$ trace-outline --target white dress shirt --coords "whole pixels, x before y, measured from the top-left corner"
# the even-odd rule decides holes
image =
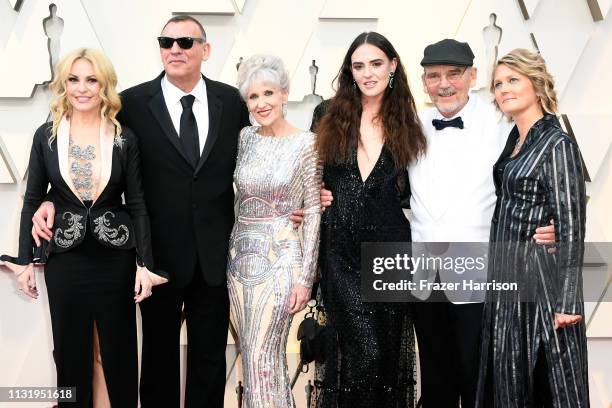
[[[471,93],[468,102],[460,112],[452,118],[444,118],[435,107],[424,111],[420,115],[427,142],[427,152],[408,168],[411,188],[411,229],[413,242],[451,242],[443,256],[466,257],[486,256],[488,245],[472,244],[468,246],[454,243],[470,242],[475,243],[488,243],[492,218],[496,202],[495,188],[493,178],[493,166],[503,150],[512,126],[492,104]],[[480,281],[486,281],[486,260],[485,269],[471,275],[453,271],[439,270],[441,282],[457,282],[465,278]],[[456,304],[484,301],[484,292],[446,291],[447,299]],[[432,124],[432,119],[449,120],[459,116],[463,120],[464,128],[447,127],[437,131]],[[424,271],[415,273],[415,280],[423,279],[434,282],[436,270]],[[419,298],[426,299],[431,291],[412,291]]]
[[[411,188],[411,220],[412,240],[418,242],[488,242],[491,222],[496,201],[495,190],[493,179],[493,167],[504,147],[512,126],[495,107],[475,94],[471,93],[467,104],[455,117],[461,117],[464,123],[464,129],[450,127],[437,131],[432,124],[433,119],[449,120],[454,118],[445,119],[435,107],[423,111],[420,116],[427,141],[426,154],[408,168]]]
[[[208,104],[207,97],[206,86],[202,77],[190,93],[186,93],[171,83],[164,74],[164,76],[161,81],[161,87],[165,102],[173,124],[177,134],[180,136],[180,120],[183,110],[180,100],[184,96],[190,94],[195,97],[194,103],[192,108],[196,121],[198,129],[199,139],[200,155],[204,147],[207,137],[209,126]]]

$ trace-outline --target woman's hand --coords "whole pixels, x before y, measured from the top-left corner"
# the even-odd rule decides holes
[[[23,265],[16,264],[11,262],[8,262],[0,261],[0,266],[6,267],[8,269],[16,276],[20,275],[30,267],[34,265],[33,264]]]
[[[550,219],[550,225],[536,228],[535,233],[533,236],[533,240],[540,245],[550,245],[551,247],[547,248],[547,253],[553,254],[556,252],[555,243],[555,231],[554,220]]]
[[[302,209],[296,209],[298,210],[294,210],[290,216],[290,220],[292,221],[294,229],[298,229],[302,223],[304,219],[304,210]]]
[[[582,315],[573,315],[567,314],[555,313],[555,319],[554,326],[555,330],[576,324],[582,320]]]
[[[324,184],[323,182],[320,191],[321,212],[323,213],[327,207],[331,206],[333,201],[333,195],[331,191],[326,189]]]
[[[21,291],[28,296],[32,298],[37,299],[39,294],[37,290],[36,283],[35,272],[33,264],[29,264],[18,271],[14,271],[17,276],[17,280]]]
[[[152,272],[147,269],[148,274],[152,282],[152,285],[155,286],[164,284],[168,282],[168,279]]]
[[[135,303],[139,303],[143,300],[151,296],[153,283],[149,274],[150,273],[146,267],[137,267],[134,291],[135,295],[134,297]]]
[[[311,288],[306,287],[300,284],[294,284],[291,290],[288,303],[289,313],[294,314],[304,309],[307,303],[310,299]]]

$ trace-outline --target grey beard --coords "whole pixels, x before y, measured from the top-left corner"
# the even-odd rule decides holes
[[[435,104],[435,105],[439,112],[444,113],[450,113],[455,111],[459,109],[462,103],[458,102],[449,106],[449,105],[442,106],[441,104]]]

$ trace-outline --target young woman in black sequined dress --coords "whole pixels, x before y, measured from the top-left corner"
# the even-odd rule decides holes
[[[333,192],[334,200],[324,213],[322,220],[320,258],[322,295],[327,317],[328,331],[324,370],[319,371],[316,402],[318,407],[412,407],[414,403],[414,342],[411,318],[404,305],[389,303],[366,303],[362,301],[361,284],[361,242],[406,242],[411,240],[409,223],[403,212],[404,204],[409,202],[409,187],[406,169],[408,164],[424,152],[426,143],[422,133],[415,106],[399,56],[387,39],[377,32],[361,33],[349,47],[338,75],[336,96],[316,107],[313,123],[317,136],[319,153],[324,163],[324,181],[326,188]]]

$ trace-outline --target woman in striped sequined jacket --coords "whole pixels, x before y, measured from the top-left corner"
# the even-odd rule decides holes
[[[491,281],[518,283],[518,290],[491,292],[485,308],[479,391],[479,396],[487,385],[493,387],[495,407],[511,408],[543,407],[568,408],[589,406],[587,366],[587,350],[581,270],[583,257],[586,213],[586,198],[581,156],[577,144],[564,132],[555,116],[557,103],[553,80],[540,54],[518,48],[497,61],[492,87],[497,107],[515,122],[506,146],[494,168],[494,177],[497,194],[497,204],[492,223],[489,274]],[[556,251],[550,251],[531,240],[536,227],[550,219],[555,219]],[[492,370],[492,384],[484,384],[486,370]]]

